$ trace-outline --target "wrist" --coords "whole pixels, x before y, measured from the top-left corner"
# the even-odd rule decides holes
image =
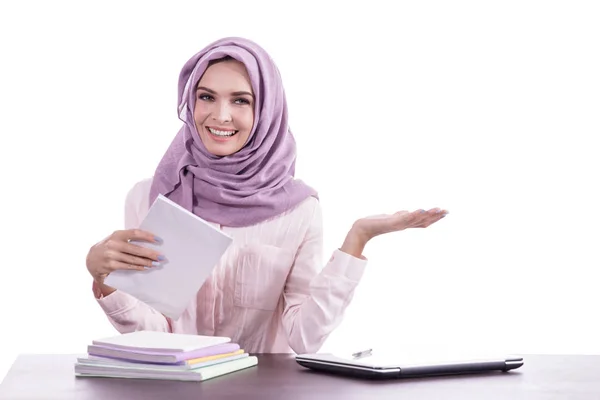
[[[359,258],[363,258],[362,254],[367,243],[369,239],[367,235],[362,231],[356,227],[352,227],[348,233],[343,244],[340,249],[342,251],[353,256]]]
[[[96,298],[100,298],[105,297],[111,294],[117,290],[103,283],[103,278],[101,281],[95,279],[93,282],[93,290]]]

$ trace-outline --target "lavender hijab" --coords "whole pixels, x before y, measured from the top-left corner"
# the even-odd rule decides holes
[[[202,218],[212,222],[231,227],[249,226],[277,216],[294,207],[310,196],[318,197],[316,191],[299,180],[294,179],[296,152],[295,140],[288,126],[287,104],[279,71],[266,51],[251,41],[241,38],[224,38],[209,45],[189,59],[180,73],[178,91],[178,105],[179,117],[184,123],[161,160],[155,172],[150,189],[150,205],[160,193]],[[207,151],[198,134],[193,117],[196,87],[209,62],[229,55],[244,64],[248,72],[255,97],[254,124],[246,144],[236,153],[226,156],[215,156]]]

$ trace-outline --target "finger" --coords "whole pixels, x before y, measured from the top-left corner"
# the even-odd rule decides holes
[[[437,208],[433,208],[427,211],[428,213],[437,215],[440,214],[448,214],[448,211],[444,209],[442,209],[435,207]]]
[[[113,238],[118,239],[124,241],[143,241],[151,243],[162,243],[161,239],[157,237],[157,236],[150,232],[139,229],[130,229],[128,230],[123,230],[117,231],[113,233]]]
[[[425,213],[426,217],[421,223],[415,226],[416,227],[420,227],[425,228],[445,217],[448,213],[446,210],[444,210],[436,208],[436,209],[429,210],[429,211]]]
[[[425,210],[419,209],[412,212],[408,212],[405,214],[403,219],[405,224],[406,228],[410,228],[415,227],[423,223],[428,217]]]
[[[112,260],[110,260],[106,265],[108,272],[111,272],[117,270],[132,270],[143,271],[147,270],[147,268],[143,266],[125,263],[120,261]]]
[[[440,218],[430,219],[418,225],[415,225],[414,228],[425,228],[440,220],[441,218],[442,217],[438,217]]]
[[[148,267],[159,266],[160,264],[158,260],[154,260],[146,257],[141,257],[117,251],[113,250],[109,250],[106,254],[107,260],[113,260],[132,265],[143,266]]]
[[[425,227],[429,225],[439,218],[440,214],[438,213],[439,209],[435,208],[429,210],[419,209],[412,212],[407,216],[406,221],[406,228],[414,228]]]
[[[161,253],[155,250],[131,243],[127,242],[114,240],[109,240],[111,241],[107,241],[107,247],[112,251],[116,252],[148,259],[152,261],[163,261],[164,257]]]

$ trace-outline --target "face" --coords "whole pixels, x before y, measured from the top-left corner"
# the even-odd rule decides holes
[[[230,60],[215,63],[207,69],[197,85],[194,118],[197,130],[204,145],[209,152],[218,156],[227,156],[239,151],[245,144],[250,134],[254,119],[254,97],[248,73],[244,65],[236,60]]]

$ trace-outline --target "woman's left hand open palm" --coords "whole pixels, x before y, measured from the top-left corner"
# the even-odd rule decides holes
[[[445,216],[448,212],[442,209],[435,208],[428,210],[419,210],[411,212],[407,211],[400,211],[390,215],[384,214],[363,218],[356,221],[353,228],[361,232],[369,240],[376,236],[387,233],[399,231],[410,228],[425,228],[438,221]]]

